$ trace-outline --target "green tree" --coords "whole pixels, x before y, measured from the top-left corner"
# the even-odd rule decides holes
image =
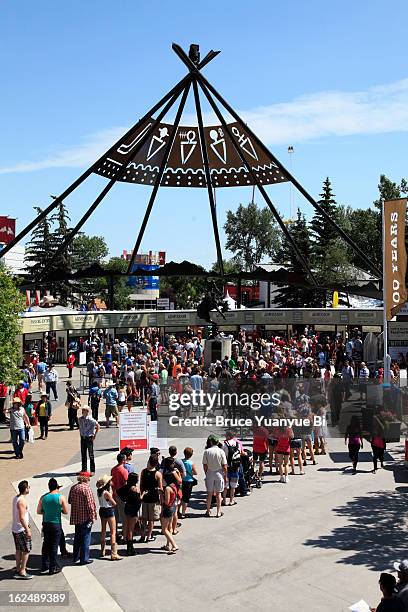
[[[130,308],[132,304],[129,296],[132,292],[132,288],[127,283],[127,276],[114,277],[114,308],[117,310],[126,310]],[[124,259],[120,257],[112,257],[106,264],[105,268],[114,272],[127,272],[128,262]],[[102,279],[105,285],[107,300],[109,293],[109,279]]]
[[[350,207],[339,207],[339,225],[362,250],[373,263],[381,268],[382,266],[382,247],[381,224],[381,217],[380,212],[372,208],[364,209],[353,209]],[[351,264],[357,268],[365,270],[366,265],[350,246],[347,245],[348,256]]]
[[[314,290],[306,287],[286,286],[279,289],[275,294],[274,301],[278,306],[285,307],[311,307],[315,306],[316,300],[316,295]],[[290,234],[306,261],[310,261],[313,247],[311,240],[310,233],[305,217],[298,208],[297,214],[297,218],[288,225],[288,230]],[[303,266],[299,261],[293,248],[289,242],[284,236],[282,243],[279,260],[284,263],[289,271],[304,274],[305,272]]]
[[[80,232],[74,239],[72,243],[72,270],[82,270],[96,263],[102,264],[103,260],[108,256],[109,251],[105,239],[100,236],[88,236]],[[93,297],[98,297],[101,286],[100,280],[91,278],[78,280],[73,291],[81,297],[81,301],[89,302]]]
[[[10,385],[17,383],[21,378],[21,374],[18,366],[21,359],[20,348],[17,337],[21,332],[21,322],[18,314],[24,310],[24,298],[17,287],[9,273],[2,267],[0,267],[0,382]]]
[[[354,275],[350,262],[347,246],[336,230],[320,212],[316,211],[310,224],[312,236],[312,252],[310,260],[319,286],[323,287],[330,286],[334,287],[338,284],[342,284],[353,279]],[[330,218],[338,222],[340,216],[338,207],[332,189],[330,180],[327,176],[323,184],[323,191],[318,202]],[[329,295],[327,289],[315,290],[316,306],[327,307],[329,300]]]
[[[310,227],[314,241],[314,255],[317,256],[325,255],[328,246],[330,242],[338,237],[338,234],[330,223],[319,211],[315,210],[314,215],[310,223]],[[336,221],[338,216],[337,206],[334,194],[333,194],[330,180],[328,176],[323,183],[323,191],[320,195],[320,199],[318,202],[323,210],[330,216],[330,218]]]
[[[227,211],[227,219],[224,227],[227,237],[226,248],[242,260],[245,271],[252,271],[262,260],[266,256],[271,259],[273,259],[279,248],[280,239],[275,220],[271,212],[268,208],[260,208],[253,202],[245,206],[240,204],[236,212]]]
[[[223,267],[225,275],[236,274],[244,270],[244,266],[242,260],[238,257],[234,257],[228,260],[223,259]],[[221,278],[219,279],[213,279],[219,291],[222,291],[225,284],[225,281]],[[219,274],[219,266],[217,261],[211,266],[210,272]],[[236,279],[232,279],[232,282],[236,283]],[[251,281],[245,281],[245,284],[247,284]]]
[[[70,219],[65,203],[61,202],[58,206],[56,212],[51,219],[54,225],[54,229],[50,237],[50,248],[52,256],[58,249],[62,244],[72,229],[69,227]],[[46,271],[57,270],[61,272],[61,276],[71,273],[72,269],[72,243],[58,254],[52,264],[52,268]],[[67,305],[71,299],[72,291],[71,285],[65,281],[54,280],[48,284],[54,296],[58,297],[61,304]]]
[[[162,277],[160,280],[160,295],[163,297],[167,297],[172,301],[174,301],[178,308],[182,309],[189,308],[195,308],[202,298],[205,292],[206,286],[206,279],[203,277],[183,277]]]
[[[25,253],[25,262],[26,268],[32,278],[36,278],[41,277],[48,268],[48,265],[52,256],[51,243],[52,230],[51,227],[52,220],[47,216],[36,226],[32,232],[30,241],[27,243]],[[33,206],[38,215],[42,213],[42,209],[37,206]]]

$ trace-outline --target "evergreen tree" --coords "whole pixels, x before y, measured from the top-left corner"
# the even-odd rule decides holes
[[[320,212],[316,210],[310,224],[310,229],[311,229],[314,241],[314,254],[317,256],[325,254],[327,245],[338,237],[338,235],[336,231],[330,223]],[[320,195],[320,199],[318,203],[321,207],[333,220],[337,221],[337,207],[335,197],[332,191],[331,183],[329,177],[327,177],[323,184],[323,191]]]
[[[336,230],[320,212],[316,211],[310,224],[313,240],[311,263],[318,284],[323,287],[343,284],[352,279],[354,275],[350,264],[347,246]],[[323,191],[318,202],[332,220],[339,221],[340,215],[328,176],[323,184]],[[329,305],[329,294],[326,289],[315,290],[316,306],[325,307]]]
[[[51,246],[52,242],[52,230],[51,228],[52,218],[46,217],[32,230],[31,239],[26,246],[25,257],[24,261],[27,269],[31,277],[36,278],[41,277],[44,272],[48,269],[48,264],[52,256]],[[37,206],[33,206],[38,215],[42,213],[42,209]]]
[[[275,293],[274,302],[281,307],[313,307],[315,304],[315,291],[306,287],[286,286],[281,288]],[[309,231],[305,217],[298,208],[297,214],[297,218],[289,224],[288,229],[293,239],[306,261],[310,261],[312,253],[312,244]],[[288,271],[304,274],[304,269],[301,263],[300,263],[292,246],[286,238],[283,238],[279,260],[286,264]]]
[[[65,239],[72,229],[69,226],[70,218],[65,205],[62,201],[58,206],[55,214],[52,218],[55,225],[54,231],[51,233],[50,248],[52,254],[56,253],[57,249],[62,245]],[[59,253],[52,265],[52,269],[46,270],[49,272],[56,270],[61,271],[61,277],[72,272],[72,243],[60,253]],[[71,297],[72,293],[71,287],[65,280],[59,281],[52,281],[49,287],[55,297],[57,297],[62,305],[67,305]]]

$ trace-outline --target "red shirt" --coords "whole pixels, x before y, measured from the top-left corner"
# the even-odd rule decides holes
[[[24,387],[20,389],[16,389],[14,393],[14,397],[19,397],[24,405],[26,398],[28,394],[28,390]]]
[[[70,525],[78,525],[89,521],[94,522],[96,521],[97,517],[95,500],[91,489],[88,483],[77,483],[71,487],[68,498],[68,503],[71,504]]]
[[[8,388],[4,383],[0,383],[0,398],[6,397],[8,392]]]
[[[67,361],[67,367],[68,369],[72,369],[74,368],[75,360],[75,356],[72,354],[68,356]]]
[[[253,431],[253,451],[257,453],[266,453],[268,450],[268,443],[269,433],[267,429],[263,427],[254,426]]]
[[[114,497],[116,497],[116,491],[126,484],[129,474],[126,468],[122,465],[118,465],[111,469],[112,482],[111,480]]]

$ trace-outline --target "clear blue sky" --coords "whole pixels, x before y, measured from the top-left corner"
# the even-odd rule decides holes
[[[170,47],[173,40],[187,49],[192,41],[200,44],[203,57],[210,48],[223,51],[205,70],[206,76],[252,126],[284,164],[289,165],[288,144],[296,149],[291,161],[294,174],[315,197],[320,193],[323,179],[329,175],[338,202],[357,207],[369,207],[376,195],[379,175],[383,172],[395,181],[407,176],[408,82],[406,39],[407,7],[406,0],[312,1],[295,0],[285,3],[262,1],[149,2],[92,0],[61,2],[22,0],[1,2],[0,56],[2,80],[0,170],[0,214],[17,215],[19,230],[33,217],[32,205],[47,206],[50,194],[60,194],[116,136],[138,120],[186,71]],[[142,250],[167,250],[169,260],[189,259],[207,265],[216,260],[206,190],[161,188],[142,246]],[[142,186],[119,185],[88,221],[85,232],[105,236],[113,256],[133,246],[150,190]],[[251,200],[251,188],[222,189],[217,192],[218,225],[223,226],[226,211]],[[106,181],[95,177],[67,201],[75,221]],[[289,216],[289,185],[271,187],[269,193],[283,215]],[[310,217],[311,207],[297,194],[294,202]]]

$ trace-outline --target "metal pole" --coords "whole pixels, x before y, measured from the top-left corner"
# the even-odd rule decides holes
[[[191,79],[189,79],[185,87],[183,94],[177,113],[171,134],[164,153],[164,156],[161,163],[149,201],[132,254],[127,270],[128,273],[131,273],[134,262],[141,243],[148,220],[160,185],[176,135],[177,130],[185,105],[191,85]]]
[[[126,159],[123,165],[116,170],[115,174],[86,212],[76,225],[66,237],[61,245],[57,249],[48,265],[49,269],[62,251],[63,252],[72,241],[77,233],[118,180],[121,180],[126,173],[128,165],[134,159],[145,143],[152,134],[161,120],[171,108],[181,93],[182,88],[179,88],[173,95],[161,111],[150,127],[135,147],[130,157]],[[186,82],[190,81],[189,74]]]
[[[296,255],[298,260],[305,270],[310,276],[315,286],[318,287],[318,284],[306,260],[294,241],[290,233],[268,195],[264,187],[261,183],[253,170],[250,162],[248,162],[240,147],[236,142],[225,120],[204,84],[200,82],[201,87],[210,104],[221,123],[224,129],[228,135],[235,150],[246,167],[254,182],[258,188],[287,239],[291,245]]]
[[[322,214],[325,218],[336,230],[339,234],[361,258],[372,271],[381,279],[381,272],[377,266],[368,259],[362,250],[314,199],[270,151],[258,137],[242,120],[232,107],[228,103],[198,70],[188,57],[180,46],[172,44],[172,48],[189,69],[196,74],[196,78],[200,81],[201,86],[206,86],[209,90],[235,120],[245,126],[247,132],[264,152],[291,181],[298,190],[312,205],[317,210]]]
[[[193,79],[193,89],[200,136],[200,141],[202,154],[204,165],[207,188],[212,220],[214,235],[216,246],[219,271],[222,277],[224,276],[224,272],[221,247],[218,229],[216,211],[211,180],[211,175],[208,158],[208,154],[206,146],[200,99],[196,79]]]
[[[114,149],[120,146],[132,132],[140,126],[164,104],[170,99],[179,88],[184,88],[190,76],[186,75],[132,127],[106,152],[95,162],[75,181],[59,196],[39,215],[30,223],[8,244],[4,246],[0,253],[0,258],[2,257],[23,238],[43,219],[79,186],[82,182],[87,179],[100,162]],[[199,70],[215,58],[219,52],[210,51],[199,65],[193,67]]]
[[[4,246],[0,253],[0,258],[2,257],[23,238],[44,218],[75,190],[83,181],[89,177],[101,161],[114,149],[120,146],[132,132],[136,129],[152,115],[178,91],[184,87],[190,77],[189,73],[182,79],[133,126],[111,147],[78,178],[39,215],[31,222],[8,244]],[[211,61],[211,58],[206,61]]]

